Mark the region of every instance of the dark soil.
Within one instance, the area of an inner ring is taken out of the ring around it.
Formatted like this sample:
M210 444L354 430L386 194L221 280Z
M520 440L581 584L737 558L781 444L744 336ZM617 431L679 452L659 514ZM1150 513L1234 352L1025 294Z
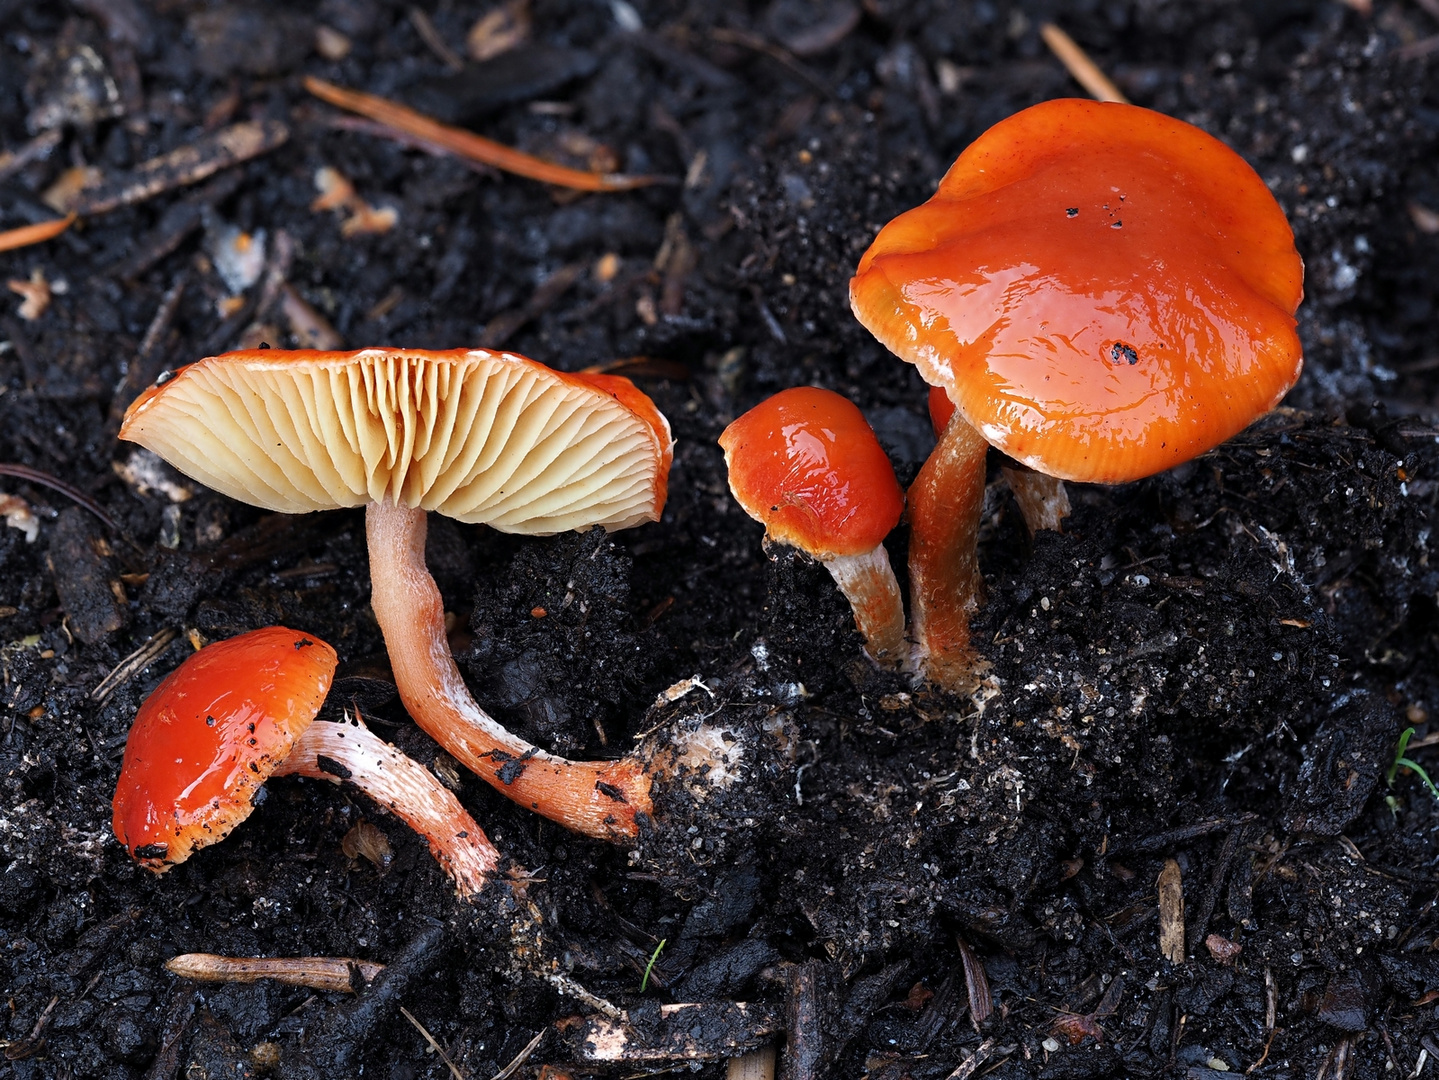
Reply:
M459 776L396 702L372 616L360 515L266 516L189 485L186 502L116 472L134 452L113 438L123 406L162 370L247 341L300 343L260 280L228 314L214 258L230 225L292 248L287 281L352 346L496 342L563 369L640 355L668 377L636 376L672 421L679 444L664 521L611 537L518 539L435 521L430 551L476 697L528 738L571 755L619 755L646 729L707 715L748 739L742 781L702 804L672 791L634 853L572 837L462 776L459 795L505 853L541 878L530 893L573 980L655 1026L654 1002L755 1001L788 1018L791 1077L1215 1075L1258 1066L1254 1076L1407 1077L1439 1054L1439 806L1409 770L1385 782L1402 728L1439 732L1439 561L1430 562L1439 478L1439 369L1434 349L1439 127L1430 3L1130 3L867 2L847 30L845 0L787 0L746 8L537 0L519 56L450 71L401 3L329 0L317 5L0 0L0 146L16 151L59 111L58 144L0 180L0 228L52 218L39 195L71 166L113 176L239 119L283 121L290 138L275 152L103 215L45 245L0 256L0 280L43 273L56 294L37 320L0 301L0 461L36 468L92 496L116 527L39 482L4 478L39 516L39 539L0 527L0 1047L0 1077L449 1076L400 1005L433 1035L463 1077L490 1078L547 1028L519 1075L631 1075L684 1061L604 1068L580 1062L572 1024L590 1008L513 969L494 908L464 909L419 839L352 790L287 779L232 837L159 878L133 865L111 835L109 803L129 722L147 691L203 639L281 621L327 638L342 656L333 710L356 701L378 732L444 775ZM1201 125L1249 159L1286 208L1309 272L1300 320L1308 364L1289 406L1195 463L1132 486L1076 488L1067 532L1029 539L996 469L981 552L989 593L979 632L1000 687L983 711L871 670L823 568L760 548L761 531L729 498L717 435L732 417L781 387L814 382L848 394L867 412L907 482L930 445L923 384L848 314L846 280L880 224L926 197L951 159L988 125L1040 99L1079 93L1037 35L1045 18L1059 20L1136 102ZM573 196L345 130L299 84L303 73L394 97L536 153L609 151L622 170L687 178L630 194ZM358 956L392 965L359 999L268 984L196 988L162 971L173 953ZM330 165L399 219L389 233L343 237L337 214L310 211L316 170ZM1161 959L1156 879L1171 858L1182 875L1187 959ZM362 818L382 828L394 850L388 869L346 858L339 841ZM456 53L484 7L443 1L427 19ZM91 693L122 659L167 628L179 636L106 695ZM964 949L987 971L993 1016L974 1022ZM321 23L349 37L349 56L330 62L311 48ZM707 687L649 711L663 689L697 674ZM1410 754L1439 772L1432 746Z

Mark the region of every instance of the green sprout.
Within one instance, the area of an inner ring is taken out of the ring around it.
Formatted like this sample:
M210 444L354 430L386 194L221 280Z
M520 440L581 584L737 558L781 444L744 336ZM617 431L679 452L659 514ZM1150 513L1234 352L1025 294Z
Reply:
M651 955L645 969L642 982L640 988L642 994L646 991L647 985L653 969L661 952L667 943L667 939L661 939Z
M1410 727L1405 729L1399 738L1394 759L1386 773L1386 785L1392 789L1398 770L1402 767L1409 769L1419 777L1436 801L1439 801L1439 790L1422 766L1405 755L1410 741L1415 732L1415 728Z

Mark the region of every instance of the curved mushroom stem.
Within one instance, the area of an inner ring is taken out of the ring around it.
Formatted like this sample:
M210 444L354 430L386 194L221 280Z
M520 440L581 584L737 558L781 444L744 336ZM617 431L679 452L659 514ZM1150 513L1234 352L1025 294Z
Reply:
M1023 466L1004 466L1001 470L1014 495L1031 537L1041 530L1061 531L1062 520L1070 514L1071 507L1063 480Z
M432 855L456 884L459 895L466 900L475 895L496 871L500 854L462 805L427 769L369 731L362 723L341 724L318 722L308 728L272 775L297 775L339 783L347 779L427 839Z
M885 548L882 543L871 551L858 555L837 555L822 560L842 593L850 602L857 628L866 641L866 653L877 663L884 667L897 668L906 660L905 623L902 596Z
M572 830L612 842L627 842L638 836L637 815L651 813L650 779L638 760L576 762L544 752L506 730L477 705L464 682L452 656L445 631L441 596L425 563L426 511L404 508L386 502L368 504L367 531L372 580L372 607L384 636L401 699L416 723L460 762L508 798Z
M911 528L909 564L915 667L920 674L944 688L967 693L975 689L987 665L971 645L968 620L981 601L983 584L978 565L977 538L985 487L985 461L988 443L957 411L907 493Z

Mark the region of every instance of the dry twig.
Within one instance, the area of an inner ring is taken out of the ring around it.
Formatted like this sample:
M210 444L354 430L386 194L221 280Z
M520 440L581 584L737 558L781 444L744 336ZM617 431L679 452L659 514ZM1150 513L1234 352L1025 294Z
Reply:
M370 118L406 136L418 138L464 158L477 161L522 176L563 187L596 192L629 190L673 181L662 176L634 176L612 173L593 173L559 166L465 130L443 124L425 115L384 98L344 88L313 77L305 77L305 87L310 93L331 104Z
M250 983L265 979L273 980L284 984L334 992L356 993L354 971L358 972L364 983L370 983L386 965L344 957L229 957L205 953L178 954L163 966L173 974L196 981L222 983Z
M1055 24L1046 22L1040 26L1040 32L1046 44L1074 78L1091 96L1100 101L1129 104L1128 99L1100 68L1070 36Z

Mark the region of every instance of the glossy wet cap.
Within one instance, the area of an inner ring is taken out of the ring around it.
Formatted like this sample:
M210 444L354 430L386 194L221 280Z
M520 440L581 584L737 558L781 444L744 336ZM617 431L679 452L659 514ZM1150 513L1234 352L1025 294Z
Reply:
M268 627L212 644L191 655L151 693L139 710L129 734L113 804L113 827L116 837L137 861L159 874L188 858L193 851L220 840L251 813L254 795L317 715L329 689L337 663L336 651L315 636L281 627Z
M522 356L479 349L442 351L371 349L352 353L268 350L232 353L199 361L143 393L128 410L119 436L144 445L187 474L232 498L277 511L297 513L387 500L510 532L541 535L599 525L617 529L658 519L665 501L672 445L668 423L647 397L621 376L560 373Z
M818 388L803 387L784 390L750 410L727 427L718 440L725 452L731 491L747 513L765 525L769 539L794 546L820 558L867 553L877 547L898 522L903 510L903 497L889 461L859 409L840 394Z
M966 419L992 444L1037 470L1066 479L1117 482L1158 472L1217 445L1275 406L1297 379L1303 359L1293 316L1302 296L1303 267L1284 214L1256 172L1227 146L1191 125L1131 105L1060 99L1026 109L983 133L955 162L931 200L888 223L863 257L850 287L854 313L893 353L915 364L928 383L945 387Z

